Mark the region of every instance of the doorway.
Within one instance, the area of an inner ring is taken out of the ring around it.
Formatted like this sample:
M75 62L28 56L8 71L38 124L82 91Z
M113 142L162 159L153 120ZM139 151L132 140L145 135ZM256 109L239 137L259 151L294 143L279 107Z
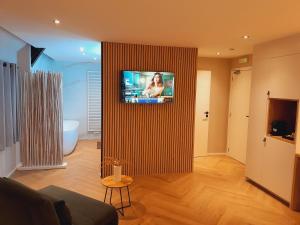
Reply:
M246 161L247 141L248 132L249 112L250 97L251 85L251 68L245 68L241 69L236 69L231 72L231 81L230 94L229 107L228 130L227 147L228 155L233 158L243 163L247 162Z
M206 156L208 151L208 140L209 118L210 101L211 79L211 71L198 70L197 73L196 96L195 117L195 121L194 144L194 157Z

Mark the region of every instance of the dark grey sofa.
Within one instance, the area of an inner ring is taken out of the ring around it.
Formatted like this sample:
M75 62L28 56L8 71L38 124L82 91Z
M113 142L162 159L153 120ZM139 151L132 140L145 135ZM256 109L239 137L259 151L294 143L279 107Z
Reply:
M5 178L0 178L0 225L83 225L118 225L118 216L116 210L111 206L102 202L95 200L74 192L54 186L50 186L38 191L33 190L11 179Z

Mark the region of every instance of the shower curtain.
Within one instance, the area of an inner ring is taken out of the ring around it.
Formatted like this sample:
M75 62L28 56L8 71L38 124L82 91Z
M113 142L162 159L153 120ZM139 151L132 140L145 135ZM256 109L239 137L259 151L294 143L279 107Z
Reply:
M20 111L22 112L20 118L20 139L21 157L22 167L44 167L59 166L63 164L63 124L62 101L62 91L61 86L62 78L60 74L47 72L47 73L38 71L32 74L30 73L25 73L19 77L21 90L20 99Z
M0 60L0 151L4 151L6 147L10 147L18 141L19 137L18 121L19 119L18 109L19 99L18 70L16 64L7 63Z

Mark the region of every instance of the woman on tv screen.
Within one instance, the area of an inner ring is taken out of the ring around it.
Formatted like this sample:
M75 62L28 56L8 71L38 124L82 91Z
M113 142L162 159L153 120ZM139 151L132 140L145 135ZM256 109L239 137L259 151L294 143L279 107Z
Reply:
M159 97L162 93L164 89L163 78L162 79L162 74L158 72L156 72L152 78L150 83L143 92L143 95L147 96L149 98Z

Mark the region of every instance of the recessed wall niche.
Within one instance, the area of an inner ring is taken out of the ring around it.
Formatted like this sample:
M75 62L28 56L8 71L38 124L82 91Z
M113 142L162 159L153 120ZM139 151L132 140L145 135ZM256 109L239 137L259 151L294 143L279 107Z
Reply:
M298 100L286 99L271 98L269 99L268 122L267 131L267 135L278 139L284 141L294 144L295 143L296 131L297 114L298 108Z

